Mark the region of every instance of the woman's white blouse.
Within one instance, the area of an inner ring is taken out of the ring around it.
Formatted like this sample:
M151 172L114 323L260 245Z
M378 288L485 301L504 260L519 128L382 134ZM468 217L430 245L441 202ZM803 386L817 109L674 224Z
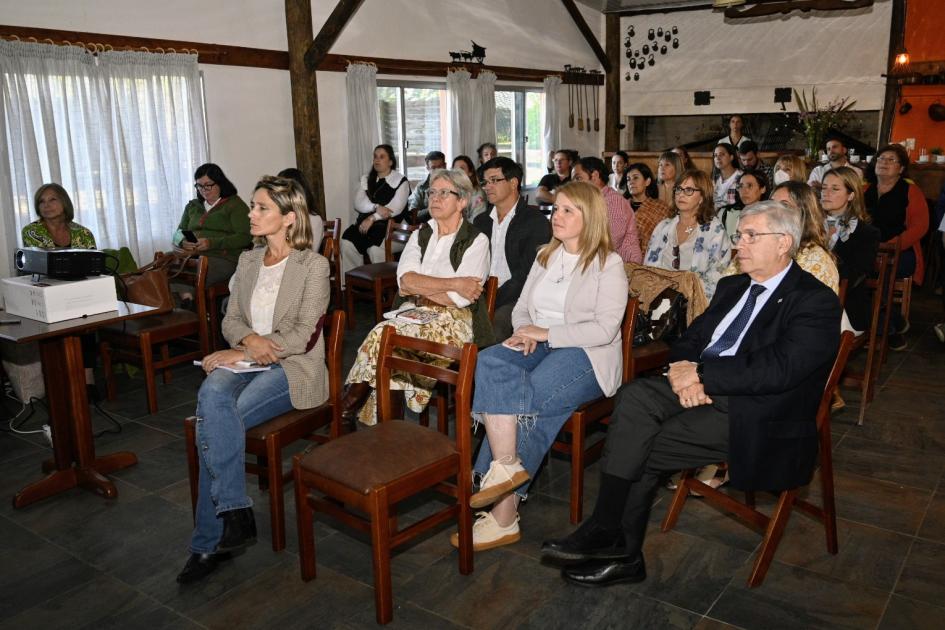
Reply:
M269 335L272 331L274 309L288 258L288 257L272 266L261 265L252 296L250 309L252 318L251 327L257 335Z
M545 328L565 324L564 314L566 298L580 255L567 253L563 247L559 247L553 258L548 261L547 272L537 285L533 293L533 303L535 310L535 325Z

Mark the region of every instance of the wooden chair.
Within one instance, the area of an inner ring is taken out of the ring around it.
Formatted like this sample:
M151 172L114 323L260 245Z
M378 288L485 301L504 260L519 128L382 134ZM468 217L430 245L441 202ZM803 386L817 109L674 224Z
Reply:
M347 312L353 315L354 300L360 299L374 302L375 322L381 321L385 311L391 307L397 290L397 281L396 274L397 264L392 247L393 242L406 243L413 231L421 227L406 222L398 224L389 220L387 227L388 231L385 240L385 262L362 265L345 273L345 287ZM354 328L354 319L352 315L348 321L349 330Z
M895 306L894 298L896 287L896 273L901 253L900 244L898 240L892 245L880 244L879 252L886 252L889 257L889 268L886 283L883 289L884 297L882 303L882 328L881 332L883 336L881 346L880 365L885 365L888 355L888 337L892 313Z
M777 503L770 517L756 510L753 492L746 492L746 502L742 503L730 496L695 478L696 469L684 470L660 531L667 532L674 527L691 490L697 493L707 502L731 512L738 519L764 532L764 538L747 583L749 588L757 587L763 582L789 518L792 508L796 507L821 521L824 525L827 551L831 554L838 553L838 547L834 493L830 423L831 413L831 400L853 344L854 334L848 331L842 334L840 347L821 399L816 418L818 432L822 505L818 506L796 496L799 488L793 488L780 492Z
M852 343L851 352L865 347L866 353L866 361L862 371L847 370L843 377L843 384L858 387L861 393L860 406L857 425L862 425L867 407L874 397L877 382L881 369L882 349L885 345L891 306L888 298L891 294L890 278L894 277L895 267L893 260L885 251L879 251L876 260L877 278L864 280L872 292L870 326L869 331L855 338ZM883 309L884 296L888 296Z
M579 406L562 427L560 434L552 446L553 450L568 454L571 460L570 495L570 523L576 524L582 521L584 472L586 466L599 459L603 450L604 440L599 440L590 446L586 445L587 430L594 423L608 424L614 408L614 397L602 397ZM634 361L632 347L636 315L639 305L637 298L629 297L621 329L623 368L622 385L634 379ZM566 436L571 436L566 440L561 438Z
M302 579L308 581L317 576L313 524L314 510L324 512L349 525L370 534L372 546L376 613L378 624L391 621L393 613L390 561L391 550L430 529L453 519L459 521L459 572L466 575L473 570L471 510L469 504L471 489L471 441L470 418L471 393L477 353L475 344L469 343L460 348L397 335L392 327L385 327L381 338L377 371L379 423L293 457ZM390 379L392 370L423 375L454 386L457 412L456 440L411 422L392 419L393 400ZM401 530L397 526L395 504L428 488L434 488L456 498L455 503ZM454 369L442 368L393 354L399 348L443 356L457 362ZM323 494L325 498L314 496L313 491ZM355 509L358 513L345 510L343 506ZM446 483L455 477L455 484Z
M284 484L292 479L292 471L283 472L282 455L284 448L292 443L304 439L321 444L341 436L342 360L345 313L339 309L332 313L324 330L326 337L326 362L329 380L329 396L326 402L312 409L294 409L247 430L245 440L245 453L255 456L256 463L246 462L246 472L257 475L260 489L268 489L273 551L279 552L285 547ZM196 417L189 417L184 420L185 439L192 510L195 517L198 494L199 466L196 442ZM331 428L327 436L315 432L327 425Z
M320 253L328 260L330 268L331 304L333 308L340 309L344 303L342 288L342 269L340 249L341 219L336 218L326 222L324 234Z
M116 392L112 365L114 361L138 364L142 367L145 381L149 413L156 413L158 409L155 375L158 370L163 370L163 383L168 384L171 380L170 366L201 359L210 352L210 343L205 284L208 266L208 257L202 256L188 259L183 269L174 279L174 283L193 285L197 311L176 308L168 313L130 320L102 328L99 332L100 346L108 400L115 400ZM171 356L170 342L193 348ZM154 355L154 346L159 346L160 358L156 359Z
M911 308L911 297L913 281L912 276L901 278L896 278L894 271L893 279L893 283L891 291L893 304L898 304L903 318L908 322ZM884 251L892 256L901 256L901 250L897 251L899 244L893 245L884 243L880 245L880 251ZM884 350L884 355L883 362L885 363L886 352Z

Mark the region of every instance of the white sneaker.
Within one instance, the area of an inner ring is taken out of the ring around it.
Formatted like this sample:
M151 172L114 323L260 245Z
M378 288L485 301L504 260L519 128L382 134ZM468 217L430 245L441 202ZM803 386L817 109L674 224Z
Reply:
M935 334L941 343L945 343L945 323L940 323L935 325L934 325L933 329Z
M521 537L519 526L520 515L516 514L514 521L509 526L503 527L498 524L491 512L477 512L477 519L473 524L473 550L478 552L518 542ZM458 532L454 532L450 538L450 544L459 549L459 539Z
M510 463L503 463L493 460L489 469L482 479L480 485L480 491L472 495L470 499L470 508L481 508L492 504L509 493L517 487L529 480L530 476L521 464L520 460L516 459Z

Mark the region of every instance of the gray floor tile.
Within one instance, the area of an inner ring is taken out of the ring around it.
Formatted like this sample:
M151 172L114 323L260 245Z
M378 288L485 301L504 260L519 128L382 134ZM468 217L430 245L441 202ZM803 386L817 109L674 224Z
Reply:
M910 552L904 568L895 589L895 593L916 600L940 606L945 602L945 544L920 540L916 540Z
M940 630L945 619L945 608L895 595L893 595L888 605L878 630Z

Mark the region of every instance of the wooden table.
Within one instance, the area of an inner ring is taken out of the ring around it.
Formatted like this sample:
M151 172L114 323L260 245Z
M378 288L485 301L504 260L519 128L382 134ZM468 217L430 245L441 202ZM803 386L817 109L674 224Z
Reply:
M0 339L18 343L39 342L49 411L54 455L53 459L43 462L42 469L48 476L23 488L13 498L14 507L19 508L75 487L82 487L96 492L107 498L117 498L117 491L113 483L103 475L137 464L136 454L125 451L97 457L95 453L87 395L80 336L107 324L153 314L159 311L157 308L118 301L115 311L49 324L20 317L21 323L13 325L0 325ZM3 318L16 317L3 312Z

